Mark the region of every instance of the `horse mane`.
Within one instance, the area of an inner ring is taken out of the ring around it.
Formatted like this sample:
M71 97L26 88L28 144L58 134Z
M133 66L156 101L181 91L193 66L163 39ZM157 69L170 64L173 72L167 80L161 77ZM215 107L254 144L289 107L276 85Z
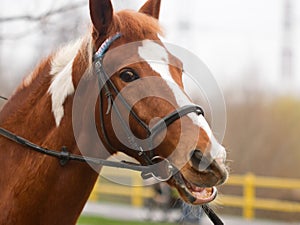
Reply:
M28 108L23 108L24 101L30 102L26 107L30 107L43 99L50 97L51 87L53 87L55 79L62 77L68 73L81 73L82 76L91 74L92 64L93 47L91 34L89 31L88 34L74 41L72 41L60 48L41 61L31 74L25 77L22 83L17 89L10 100L2 109L0 116L0 124L6 119L6 123L13 122L16 118L12 114L20 113L30 111ZM117 32L121 32L123 37L124 37L130 41L134 41L148 39L158 39L157 35L163 36L163 32L158 20L145 14L129 10L123 10L114 14L113 26L110 32L111 36ZM61 87L60 89L65 97L74 92L70 86L69 91L65 90L66 87ZM73 79L73 83L77 83L78 81ZM60 85L56 82L56 88ZM13 117L9 120L7 120L8 117ZM48 109L52 109L50 105ZM61 93L56 93L60 95Z
M133 37L131 38L135 40L154 39L152 40L157 39L157 34L163 36L163 32L158 20L152 17L145 14L129 10L122 10L115 14L114 20L115 24L116 30L121 32L123 36L127 37L128 38Z
M72 41L65 45L59 48L41 61L30 74L26 76L13 94L11 98L2 109L0 116L0 122L2 122L2 118L6 119L14 114L23 110L25 111L28 109L23 109L23 105L24 101L30 102L31 107L38 101L42 100L43 98L48 97L45 93L49 93L50 88L54 80L59 77L64 76L65 73L72 72L73 62L76 57L80 56L81 63L88 65L88 70L92 64L92 55L91 38L87 34L85 37ZM66 68L69 67L69 70Z
M148 39L156 39L156 35L158 34L163 36L163 32L158 20L152 17L145 14L129 10L123 10L115 14L114 27L115 25L116 32L121 31L122 35L126 37L132 37L139 40ZM62 72L69 63L79 54L81 55L87 66L87 70L90 70L92 66L92 53L93 55L92 38L89 32L88 35L72 41L63 46L49 56L43 61L50 61L51 67L50 75L54 76ZM40 73L40 68L43 63L41 63L31 74L25 77L21 85L18 89L22 89L28 87L36 78ZM151 37L148 36L152 33Z

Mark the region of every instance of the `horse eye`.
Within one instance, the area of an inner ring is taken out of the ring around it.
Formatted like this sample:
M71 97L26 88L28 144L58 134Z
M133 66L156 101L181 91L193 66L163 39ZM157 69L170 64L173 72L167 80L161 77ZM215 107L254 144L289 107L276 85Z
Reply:
M123 69L120 73L120 75L119 75L121 79L125 82L131 82L139 78L139 76L134 70L130 69Z

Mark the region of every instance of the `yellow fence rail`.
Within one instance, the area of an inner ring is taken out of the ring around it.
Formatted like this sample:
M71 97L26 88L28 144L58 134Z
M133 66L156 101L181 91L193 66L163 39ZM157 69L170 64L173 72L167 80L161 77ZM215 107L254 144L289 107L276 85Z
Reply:
M218 197L218 202L225 206L243 208L243 217L249 219L255 218L255 210L260 209L273 211L290 212L300 212L300 202L285 201L281 200L260 198L256 197L256 188L262 188L296 190L300 190L300 180L295 179L275 178L257 176L250 173L245 175L231 175L225 186L240 186L243 190L243 196L229 195L222 195ZM155 194L151 186L145 186L138 172L121 170L119 169L110 169L102 171L102 172L98 182L96 184L90 197L90 201L96 201L101 199L101 195L107 195L129 197L133 206L139 207L143 206L144 199L153 198ZM122 185L111 182L103 182L105 177L109 179L113 177L121 177L126 179L131 185Z
M300 212L300 202L279 200L274 199L258 198L256 196L256 188L262 188L286 190L300 190L300 180L294 179L265 177L261 176L256 176L250 173L244 175L232 175L226 184L226 186L239 186L243 188L243 196L239 196L225 195L219 197L219 201L226 206L239 207L243 209L243 214L244 218L250 219L254 218L255 214L255 209L259 209L272 211L291 212Z
M92 192L89 199L91 201L96 201L102 198L100 197L106 195L128 197L131 199L131 204L136 207L142 207L145 199L154 197L155 193L152 187L145 184L141 177L139 172L122 170L123 169L111 168L108 169L104 168L101 173L101 175L96 183ZM121 178L122 182L118 182L118 178Z

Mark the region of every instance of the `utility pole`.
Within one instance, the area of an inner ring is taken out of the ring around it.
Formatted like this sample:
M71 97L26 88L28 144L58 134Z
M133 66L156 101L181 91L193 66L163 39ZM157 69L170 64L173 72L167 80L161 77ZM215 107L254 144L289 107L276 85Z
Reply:
M294 75L294 69L293 62L294 58L293 51L293 0L284 0L283 29L282 50L281 54L282 54L281 58L282 62L282 66L281 73L283 78L286 79L292 79Z

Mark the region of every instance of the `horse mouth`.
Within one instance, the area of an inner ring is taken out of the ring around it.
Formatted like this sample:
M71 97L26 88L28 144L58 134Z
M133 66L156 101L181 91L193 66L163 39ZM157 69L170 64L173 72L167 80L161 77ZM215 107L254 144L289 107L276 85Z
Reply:
M188 203L195 205L201 205L206 204L211 202L216 198L217 194L217 189L215 186L211 187L203 187L197 186L191 182L184 178L184 177L178 170L178 173L173 176L170 181L175 187L179 193L183 200L184 200Z

